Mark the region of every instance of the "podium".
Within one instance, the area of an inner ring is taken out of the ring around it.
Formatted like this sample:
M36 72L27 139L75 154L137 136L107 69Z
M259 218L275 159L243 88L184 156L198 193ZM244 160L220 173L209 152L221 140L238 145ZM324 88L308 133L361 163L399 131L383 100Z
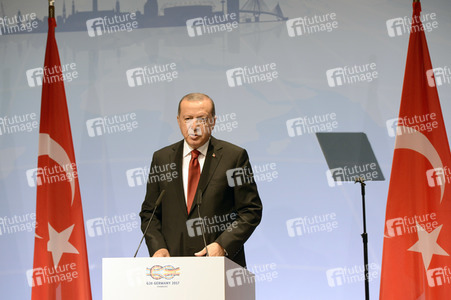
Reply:
M140 257L138 258L102 258L102 284L103 300L144 299L154 299L219 300L255 300L255 275L226 257L172 257L160 258Z

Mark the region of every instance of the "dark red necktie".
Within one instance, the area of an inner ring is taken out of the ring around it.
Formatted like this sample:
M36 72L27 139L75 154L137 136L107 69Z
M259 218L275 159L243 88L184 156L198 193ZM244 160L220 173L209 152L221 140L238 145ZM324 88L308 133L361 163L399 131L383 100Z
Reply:
M200 165L198 159L198 157L200 153L197 149L191 151L191 159L189 165L188 177L187 202L187 210L189 214L195 196L200 176Z

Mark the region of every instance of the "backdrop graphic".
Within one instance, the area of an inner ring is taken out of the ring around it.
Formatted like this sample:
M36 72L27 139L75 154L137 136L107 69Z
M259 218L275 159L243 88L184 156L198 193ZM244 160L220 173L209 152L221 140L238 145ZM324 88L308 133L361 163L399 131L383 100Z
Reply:
M151 0L147 1L69 0L56 2L57 22L56 34L62 63L83 205L93 297L101 300L101 257L129 257L133 255L141 237L138 214L145 194L145 185L152 155L155 150L182 139L176 121L177 103L182 96L193 91L205 92L215 100L218 119L214 135L248 149L264 208L262 222L246 245L248 268L257 275L257 299L275 299L282 296L297 299L362 299L364 294L361 202L359 185L335 182L333 176L340 176L329 170L315 132L365 132L386 180L367 183L366 194L371 298L378 298L383 237L385 226L385 210L407 48L412 10L411 1L307 1L237 0L201 2ZM42 78L43 66L47 25L47 1L35 2L4 0L0 3L0 196L0 283L2 299L29 299L32 285L43 283L26 276L33 264L36 188L46 178L37 173L38 133ZM431 0L423 3L422 17L434 69L429 73L430 83L437 85L445 121L450 132L451 103L450 21L451 3L447 0ZM407 121L425 131L433 129L433 120L417 118ZM371 174L371 165L355 166L357 171ZM144 246L138 256L148 255Z

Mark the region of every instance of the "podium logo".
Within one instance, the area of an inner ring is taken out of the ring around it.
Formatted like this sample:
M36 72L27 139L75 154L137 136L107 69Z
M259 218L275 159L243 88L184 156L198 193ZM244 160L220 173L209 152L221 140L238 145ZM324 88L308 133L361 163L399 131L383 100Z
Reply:
M237 17L235 13L220 15L215 15L212 17L201 17L187 20L186 25L189 37L193 37L200 36L206 34L212 34L220 32L230 32L234 29L238 28L238 24Z
M443 267L441 267L427 270L427 280L429 287L437 287L442 286L446 284L451 284L451 269L447 266Z
M308 17L308 16L290 19L286 21L286 25L289 37L294 37L316 33L325 31L330 32L338 28L338 23L336 20L336 13L328 13L320 16L316 15L312 17Z
M230 287L243 286L241 285L247 284L251 284L255 282L255 278L253 274L246 269L244 268L235 268L226 271L227 282L229 286Z
M180 272L180 267L175 267L171 265L167 265L163 266L159 265L155 265L150 268L147 268L147 273L146 275L156 280L164 279L168 280L172 280L175 276L180 276L181 270Z
M116 15L109 17L108 16L91 19L88 19L86 22L87 31L89 36L92 37L100 36L104 34L108 34L125 31L130 32L134 29L138 29L138 23L136 19L136 13L125 13L120 15Z
M366 63L368 64L349 66L341 67L330 69L326 71L327 82L330 87L334 87L341 86L347 84L352 84L364 82L372 82L373 80L378 78L378 73L376 67L376 63Z
M253 174L251 169L247 167L243 167L245 168L240 168L230 169L226 171L226 175L228 184L231 187L240 186L246 184L253 183L254 179Z
M426 175L428 184L431 187L439 186L443 185L447 182L451 184L451 169L446 166L443 168L438 168L430 169L426 171Z
M290 137L300 136L304 134L313 134L317 132L330 132L334 129L338 128L338 123L336 120L336 113L328 113L323 115L306 116L287 120L286 123L287 130Z
M421 17L415 15L413 19L411 17L407 16L390 19L386 21L387 32L390 37L396 37L401 36L405 34L410 34L411 31L416 32L425 31L429 32L434 29L438 28L438 23L436 20L436 13L430 13L428 14L422 14ZM415 21L416 25L412 26L412 21ZM420 20L422 23L422 25L419 25Z
M355 265L351 267L343 267L328 269L326 272L326 276L329 287L333 287L332 288L363 281L365 280L365 269L364 265ZM376 264L373 263L368 265L368 279L370 282L378 277L380 271L380 267Z
M276 68L276 63L269 63L267 64L261 65L247 66L230 69L226 71L227 80L229 87L234 87L241 86L245 84L251 84L265 82L270 82L278 78L278 72Z
M427 70L426 72L426 76L428 81L428 85L431 87L440 86L444 84L451 84L451 69L447 66L443 67L441 67Z
M289 237L293 237L297 236L308 235L321 232L330 232L338 228L338 223L336 220L336 213L328 213L328 214L309 216L301 217L287 220L286 225Z

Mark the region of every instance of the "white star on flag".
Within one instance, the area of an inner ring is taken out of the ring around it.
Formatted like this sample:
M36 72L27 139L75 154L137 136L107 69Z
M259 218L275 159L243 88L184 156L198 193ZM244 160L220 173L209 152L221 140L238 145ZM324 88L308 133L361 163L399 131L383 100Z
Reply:
M443 225L441 225L433 230L430 234L421 226L417 223L417 231L419 240L411 247L407 250L421 253L422 255L425 270L428 270L432 257L435 253L437 255L450 256L447 252L437 244L437 240L441 229Z
M72 233L75 224L58 233L48 222L49 232L49 240L47 246L47 250L52 253L53 260L55 268L58 266L60 260L63 253L70 253L79 254L78 250L68 241Z

